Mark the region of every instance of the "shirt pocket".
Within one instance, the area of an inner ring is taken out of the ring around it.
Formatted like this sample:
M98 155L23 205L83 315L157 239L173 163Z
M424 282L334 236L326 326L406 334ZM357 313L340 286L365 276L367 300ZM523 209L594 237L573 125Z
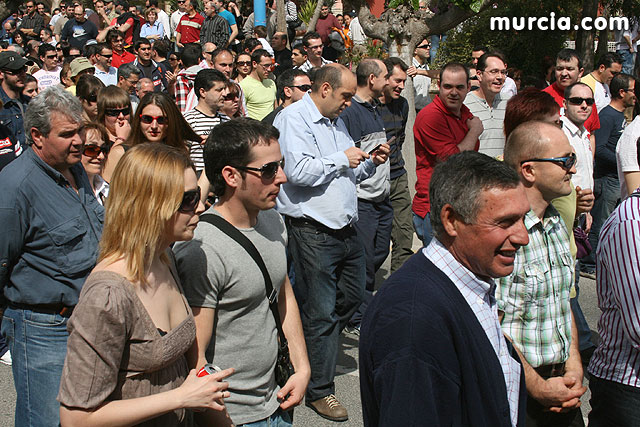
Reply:
M53 243L53 257L56 263L65 275L72 275L86 271L92 267L95 262L95 255L96 248L90 246L86 238L88 227L86 223L80 217L76 217L50 229L48 233Z
M550 267L547 263L529 263L524 266L524 297L525 309L523 314L525 318L532 319L536 317L539 309L543 308L546 304L549 296L550 288L547 284L547 279Z

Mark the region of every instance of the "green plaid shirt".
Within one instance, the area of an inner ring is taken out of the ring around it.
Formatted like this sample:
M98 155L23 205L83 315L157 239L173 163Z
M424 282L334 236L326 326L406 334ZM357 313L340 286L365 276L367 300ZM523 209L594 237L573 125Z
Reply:
M570 293L574 280L574 268L569 245L569 234L558 212L553 206L549 205L542 221L530 210L523 219L530 240L528 245L521 248L516 252L513 274L498 280L496 295L499 310L505 312L502 324L503 332L511 338L515 346L521 351L528 363L534 367L564 362L568 359L571 340L571 324Z

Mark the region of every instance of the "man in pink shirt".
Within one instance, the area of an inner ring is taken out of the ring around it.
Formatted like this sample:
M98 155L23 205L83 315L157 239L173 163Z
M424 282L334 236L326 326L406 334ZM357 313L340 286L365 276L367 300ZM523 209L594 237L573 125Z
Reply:
M463 101L470 89L468 69L464 65L457 63L448 63L442 68L440 75L439 94L433 101L418 113L414 126L414 131L416 158L416 172L417 176L416 191L412 206L415 230L418 236L426 247L432 238L430 218L429 186L433 169L437 163L444 161L452 155L462 151L472 150L477 151L479 147L479 137L483 130L482 121L477 117L473 116L469 109L463 105Z

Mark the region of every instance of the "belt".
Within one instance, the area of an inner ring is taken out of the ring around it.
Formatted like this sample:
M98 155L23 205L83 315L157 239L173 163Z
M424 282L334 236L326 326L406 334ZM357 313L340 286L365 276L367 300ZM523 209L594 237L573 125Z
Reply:
M28 310L41 313L50 314L57 314L62 316L68 318L70 317L75 307L66 306L59 304L39 304L33 305L17 303L9 302L9 307L13 309Z
M340 229L333 229L324 225L319 222L309 218L298 218L287 216L285 214L285 222L291 224L289 225L304 227L311 227L328 234L339 237L345 236L353 232L353 226L350 224Z
M555 377L564 375L565 371L565 362L561 363L540 366L534 369L541 377L546 378Z

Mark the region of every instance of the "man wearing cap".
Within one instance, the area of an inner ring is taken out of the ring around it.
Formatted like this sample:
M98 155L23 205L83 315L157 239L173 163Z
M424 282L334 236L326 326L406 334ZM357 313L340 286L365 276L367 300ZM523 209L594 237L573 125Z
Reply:
M68 40L70 45L82 49L87 42L92 39L96 39L98 35L98 30L95 24L85 18L84 6L78 5L74 7L74 18L69 20L65 25L61 33L61 40Z
M75 86L81 75L86 74L94 75L95 68L87 58L83 57L78 57L70 63L70 77L74 84L74 85L67 88L66 90L76 95L76 86Z
M15 52L11 51L0 52L0 100L4 104L4 108L0 112L0 123L8 127L22 147L25 142L25 136L23 122L23 117L29 98L21 94L25 86L27 66L33 65L33 62L25 59ZM21 150L16 153L20 154Z

